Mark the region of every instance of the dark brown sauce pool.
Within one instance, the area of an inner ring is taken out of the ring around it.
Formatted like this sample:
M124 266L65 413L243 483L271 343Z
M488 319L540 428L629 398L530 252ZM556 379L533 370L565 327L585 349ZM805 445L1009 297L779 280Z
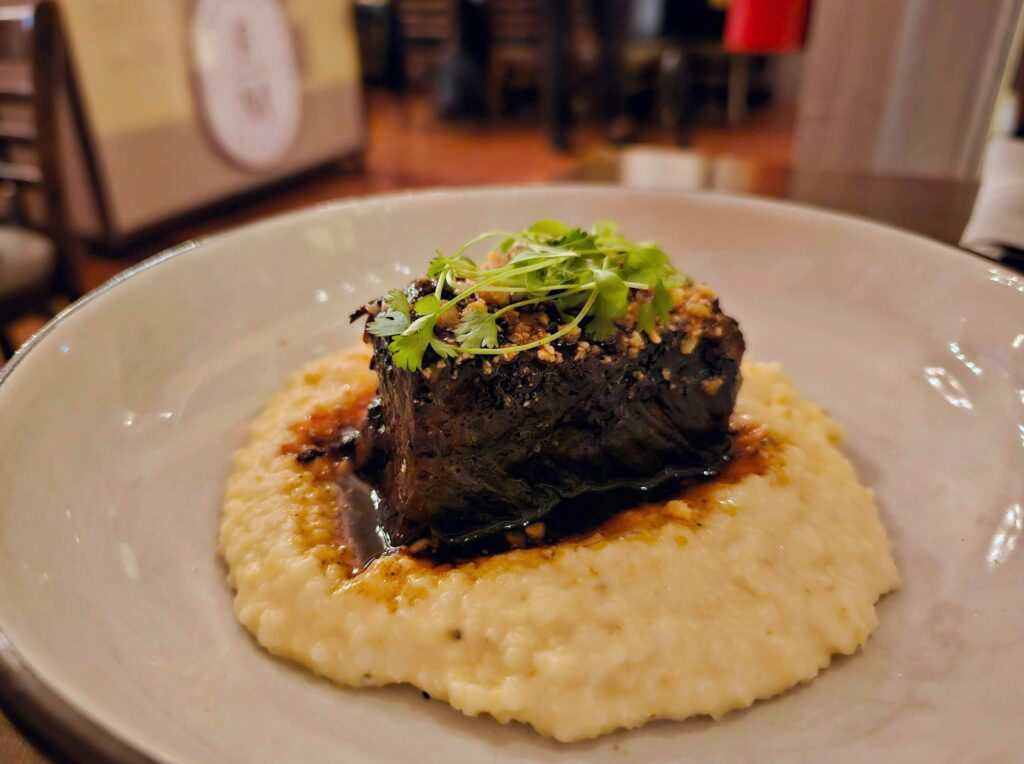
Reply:
M402 549L394 547L378 520L378 498L374 488L353 474L348 459L340 455L346 442L356 435L372 396L343 407L324 407L313 412L307 419L291 428L296 438L282 447L282 453L294 455L299 465L310 472L315 480L336 487L337 511L334 536L346 565L353 575L377 558L401 551L415 555L424 562L450 566L518 548L552 547L562 543L612 538L645 528L656 528L678 517L665 510L670 502L681 499L698 509L691 523L700 527L704 512L701 508L715 488L768 472L778 445L762 428L749 426L733 431L733 449L720 470L699 481L671 482L652 490L627 488L594 492L565 501L542 522L454 549L437 549L424 539Z

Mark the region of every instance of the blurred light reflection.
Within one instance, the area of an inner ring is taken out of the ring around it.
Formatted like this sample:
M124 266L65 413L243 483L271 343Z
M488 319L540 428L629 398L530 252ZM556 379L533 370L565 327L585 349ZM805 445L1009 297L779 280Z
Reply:
M1005 286L1007 286L1019 292L1024 293L1024 279L1011 275L1006 275L995 269L989 269L990 281Z
M122 568L129 579L134 580L138 578L139 572L136 556L131 546L126 543L120 542L118 546L121 558Z
M950 342L949 347L955 358L960 361L973 373L977 376L981 376L983 373L983 369L968 358L957 342Z
M973 409L973 405L959 381L943 367L925 367L924 372L925 378L931 387L941 394L949 404L957 408L968 409Z
M1014 551L1024 526L1024 506L1017 502L1008 508L990 544L986 559L990 567L1005 563Z

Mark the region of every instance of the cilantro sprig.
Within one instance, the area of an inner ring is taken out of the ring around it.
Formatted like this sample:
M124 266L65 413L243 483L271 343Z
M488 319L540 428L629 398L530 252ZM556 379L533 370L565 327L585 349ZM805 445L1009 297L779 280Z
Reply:
M468 355L495 355L520 352L551 343L578 327L598 342L614 336L617 321L628 314L631 297L638 303L637 328L649 335L669 322L671 307L669 288L691 282L671 265L666 254L652 242L633 242L621 236L612 222L598 222L588 231L569 227L557 220L541 220L520 232L493 231L479 235L449 255L438 252L425 274L436 283L435 291L411 304L406 294L395 288L386 294L381 310L367 328L371 335L390 338L389 345L396 366L413 372L421 367L428 348L441 358ZM543 303L554 307L563 324L542 338L523 344L501 345L499 319L511 311ZM505 265L489 268L477 264L466 252L487 242L508 257ZM507 293L509 303L499 308L460 310L483 293ZM438 318L454 309L461 314L449 333L441 335L437 330Z

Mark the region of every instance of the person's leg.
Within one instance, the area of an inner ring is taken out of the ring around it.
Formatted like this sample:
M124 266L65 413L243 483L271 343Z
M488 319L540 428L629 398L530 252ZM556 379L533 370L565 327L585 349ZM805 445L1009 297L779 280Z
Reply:
M485 7L476 0L457 0L454 5L457 35L454 48L445 57L438 72L437 109L440 115L447 118L479 117L487 113L487 74L490 44L489 25Z

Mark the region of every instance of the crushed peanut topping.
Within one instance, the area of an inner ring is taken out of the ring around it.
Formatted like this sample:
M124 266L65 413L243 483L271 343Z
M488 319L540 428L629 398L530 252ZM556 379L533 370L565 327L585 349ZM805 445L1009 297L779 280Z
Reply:
M561 363L563 360L563 355L550 344L540 346L537 350L537 355L539 359L547 363Z
M708 395L715 395L725 382L719 375L702 381L701 386Z

